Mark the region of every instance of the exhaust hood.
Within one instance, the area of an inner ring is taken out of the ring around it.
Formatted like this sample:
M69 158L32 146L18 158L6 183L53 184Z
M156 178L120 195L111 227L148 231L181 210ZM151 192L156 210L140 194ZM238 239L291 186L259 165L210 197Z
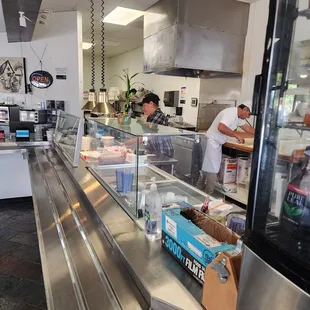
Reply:
M238 76L242 75L243 59L249 12L249 5L235 0L161 0L146 11L144 18L144 73L151 73L175 76L207 78L230 76Z

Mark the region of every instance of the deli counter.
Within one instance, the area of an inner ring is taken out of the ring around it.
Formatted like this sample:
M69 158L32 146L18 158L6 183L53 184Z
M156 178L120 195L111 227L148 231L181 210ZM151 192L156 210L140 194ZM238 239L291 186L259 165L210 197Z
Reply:
M21 146L27 153L28 166L38 234L48 309L202 309L204 268L198 261L215 256L223 247L203 253L193 246L197 240L193 240L192 249L194 257L191 262L189 254L182 253L186 258L187 266L181 264L173 255L173 246L170 254L163 241L150 242L144 236L144 221L145 195L151 182L155 182L168 215L175 205L190 206L201 222L201 208L208 201L214 203L219 202L221 208L210 213L219 223L220 227L227 235L226 220L230 213L238 213L244 217L244 211L233 205L228 205L198 190L191 182L190 178L176 176L175 168L178 164L178 159L174 158L174 151L180 137L189 140L195 144L194 153L201 142L201 136L192 132L146 123L142 120L133 120L129 127L118 125L117 119L106 119L102 118L88 119L87 136L83 136L84 120L63 112L59 112L54 139L52 145ZM224 244L224 249L235 251L235 245ZM173 229L173 221L165 219L165 227L170 223ZM201 239L204 233L196 227ZM195 170L195 162L192 162L191 172ZM182 217L186 225L191 222ZM16 145L14 150L19 151L21 147ZM231 240L235 240L235 235L230 234ZM6 151L4 144L0 151Z

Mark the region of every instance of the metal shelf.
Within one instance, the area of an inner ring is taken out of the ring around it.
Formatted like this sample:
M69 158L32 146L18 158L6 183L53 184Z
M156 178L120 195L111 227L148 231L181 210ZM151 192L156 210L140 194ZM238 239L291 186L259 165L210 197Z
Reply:
M281 128L292 129L306 131L310 131L310 127L302 125L292 124L287 124L289 125L285 125L281 126Z

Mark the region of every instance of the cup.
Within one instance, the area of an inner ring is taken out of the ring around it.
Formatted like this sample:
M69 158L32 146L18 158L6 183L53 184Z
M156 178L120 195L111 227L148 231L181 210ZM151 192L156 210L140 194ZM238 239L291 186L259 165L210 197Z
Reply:
M115 170L116 172L116 180L117 192L124 193L132 192L133 180L134 175L133 172L129 171L121 170Z

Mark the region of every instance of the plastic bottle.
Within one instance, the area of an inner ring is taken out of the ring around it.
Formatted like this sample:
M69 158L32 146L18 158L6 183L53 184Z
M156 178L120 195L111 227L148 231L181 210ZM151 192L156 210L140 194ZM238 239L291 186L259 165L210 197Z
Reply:
M147 238L151 241L157 240L161 239L162 233L162 204L160 195L157 190L157 186L155 183L155 178L153 178L149 193L146 196L145 219L145 234Z
M284 198L283 204L282 211L280 215L280 227L290 234L293 238L310 240L310 234L309 236L310 226L310 146L307 146L305 154L306 156L304 164L300 173L290 181Z

